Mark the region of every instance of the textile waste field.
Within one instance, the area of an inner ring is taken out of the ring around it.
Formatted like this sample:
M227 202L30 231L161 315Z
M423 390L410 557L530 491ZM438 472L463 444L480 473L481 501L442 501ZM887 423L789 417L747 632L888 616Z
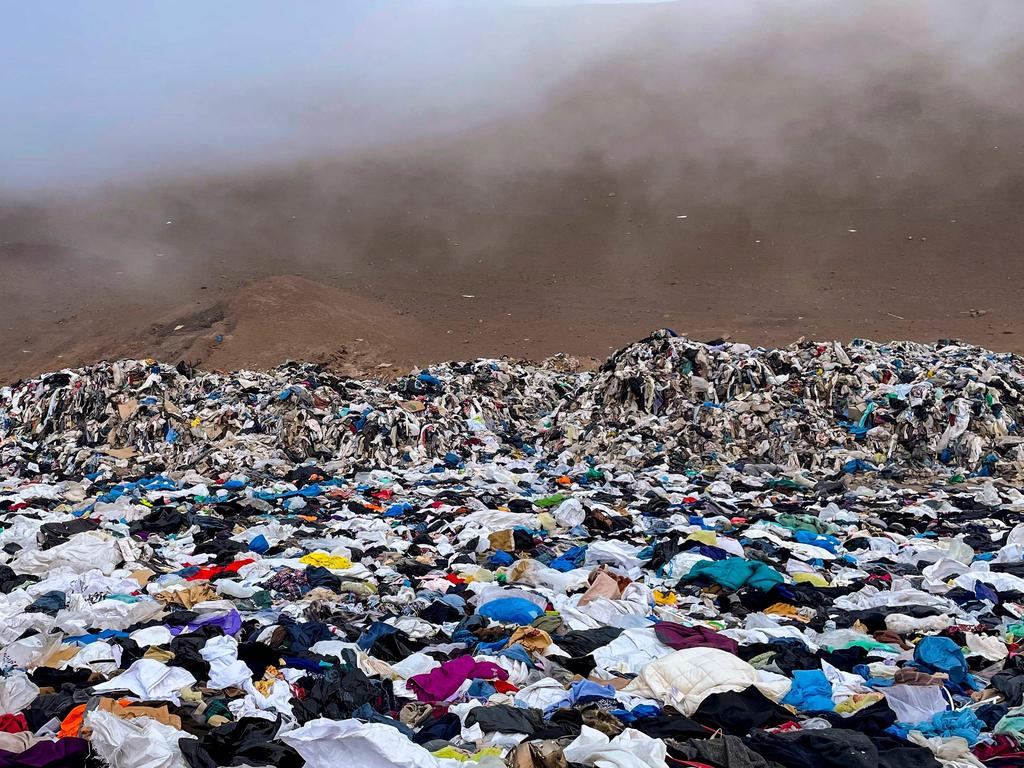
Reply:
M130 360L47 374L0 390L0 766L113 766L117 768L214 768L218 766L480 768L638 767L843 768L1024 765L1024 433L1024 359L957 343L801 343L778 349L690 341L664 329L615 353L599 370L581 372L564 356L536 364L488 359L431 366L394 381L350 380L310 364L287 364L271 371L222 373Z

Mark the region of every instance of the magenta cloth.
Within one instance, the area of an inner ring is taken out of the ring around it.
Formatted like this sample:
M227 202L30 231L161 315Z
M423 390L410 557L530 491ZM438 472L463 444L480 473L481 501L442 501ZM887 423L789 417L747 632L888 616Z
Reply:
M699 647L712 647L736 654L738 650L738 645L734 640L703 626L687 627L678 623L665 621L657 623L654 628L657 639L675 650Z
M463 656L446 662L428 673L412 676L408 681L408 687L415 692L419 700L425 702L435 702L445 700L455 693L467 679L482 679L489 680L496 679L507 680L508 672L492 662L478 662L471 656Z

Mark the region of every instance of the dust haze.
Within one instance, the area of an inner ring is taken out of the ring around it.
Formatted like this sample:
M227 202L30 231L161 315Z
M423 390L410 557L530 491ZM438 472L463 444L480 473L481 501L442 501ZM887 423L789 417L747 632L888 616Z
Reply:
M394 343L357 355L367 365L499 354L538 357L559 351L596 356L662 325L702 339L725 336L754 343L785 343L798 338L963 338L997 349L1024 351L1019 295L1024 281L1024 100L1020 2L902 2L898 3L732 2L535 7L397 4L363 19L340 55L289 54L332 37L309 18L280 30L271 64L258 65L250 34L227 40L202 72L200 111L175 118L148 97L113 101L118 129L84 139L72 126L49 137L48 164L8 143L2 161L0 335L3 379L120 354L188 355L211 367L261 361L258 338L282 356L355 354L366 335L349 312L343 324L304 306L307 332L290 323L282 339L264 316L258 335L240 328L245 306L268 306L286 274L289 303L351 303ZM224 352L236 331L248 347ZM232 61L226 77L217 77L217 60ZM136 112L147 117L133 127L119 124Z

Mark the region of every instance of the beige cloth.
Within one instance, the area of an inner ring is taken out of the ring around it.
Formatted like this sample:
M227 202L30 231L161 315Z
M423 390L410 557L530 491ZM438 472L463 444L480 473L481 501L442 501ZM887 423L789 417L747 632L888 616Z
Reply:
M154 595L155 599L165 605L179 605L188 609L201 602L220 599L220 597L208 583L193 585L181 590L170 590Z
M622 595L618 581L608 574L603 572L597 572L594 576L593 580L590 586L580 599L577 605L582 606L596 599L603 598L614 600L618 600Z
M169 726L181 730L181 719L178 715L171 713L166 705L160 706L146 706L123 704L114 699L105 697L100 699L97 709L110 713L125 719L132 719L138 717L148 717Z
M50 740L28 732L10 733L4 732L0 732L0 750L15 753L21 753L40 742Z

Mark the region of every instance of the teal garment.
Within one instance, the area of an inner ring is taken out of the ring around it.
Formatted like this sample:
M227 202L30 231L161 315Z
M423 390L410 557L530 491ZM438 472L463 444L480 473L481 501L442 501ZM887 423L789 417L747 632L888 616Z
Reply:
M928 673L941 672L948 674L950 683L958 686L962 686L968 683L968 668L961 647L950 638L938 636L929 636L922 639L915 648L914 655L914 664L920 669Z
M993 733L1008 735L1018 739L1024 737L1024 707L1017 707L1009 710L998 722L993 730Z
M836 534L840 529L835 525L821 520L814 516L806 514L799 514L783 513L776 516L775 521L777 524L795 531L803 531L821 534Z
M929 721L916 724L896 723L889 728L890 732L905 739L910 731L918 731L928 738L938 737L942 738L959 737L963 738L972 746L979 741L981 732L986 728L985 723L976 716L972 710L946 711L935 714Z
M730 591L736 591L745 586L764 591L768 590L777 584L781 584L784 580L779 572L762 562L735 557L719 561L701 561L694 564L688 574L683 577L683 581L692 581L702 578L710 579Z

